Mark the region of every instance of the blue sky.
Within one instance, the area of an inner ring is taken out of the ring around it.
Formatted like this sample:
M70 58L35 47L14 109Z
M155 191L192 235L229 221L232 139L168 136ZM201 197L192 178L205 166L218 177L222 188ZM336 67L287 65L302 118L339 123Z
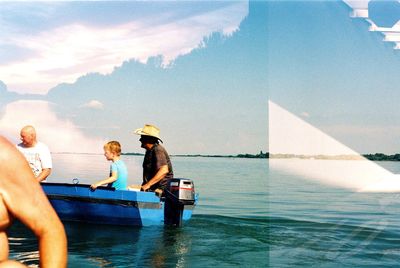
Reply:
M131 1L111 2L106 1L96 2L24 2L1 2L0 9L0 125L3 134L17 143L20 128L27 123L35 125L41 140L46 142L53 152L101 152L103 143L108 140L120 140L124 152L141 152L137 137L131 133L148 122L159 126L166 146L171 154L221 154L256 153L267 150L267 78L268 64L267 3L240 1L135 2Z
M400 90L400 77L397 73L400 65L400 52L397 48L399 42L386 42L387 38L399 37L397 32L388 34L382 27L388 27L388 22L382 12L374 10L373 18L379 17L383 25L373 25L367 15L369 1L294 1L273 1L268 6L268 27L269 31L268 48L268 78L269 98L274 102L359 153L371 153L380 152L392 154L400 152L400 114L399 110ZM393 25L393 29L399 29L399 24Z

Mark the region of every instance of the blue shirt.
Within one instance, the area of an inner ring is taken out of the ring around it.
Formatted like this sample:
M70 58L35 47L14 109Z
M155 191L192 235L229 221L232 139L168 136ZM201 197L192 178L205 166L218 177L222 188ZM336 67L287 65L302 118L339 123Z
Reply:
M117 190L126 190L127 188L127 180L128 174L126 166L122 160L117 160L117 161L112 163L111 166L111 172L116 172L117 174L117 180L113 182L111 186L115 188Z

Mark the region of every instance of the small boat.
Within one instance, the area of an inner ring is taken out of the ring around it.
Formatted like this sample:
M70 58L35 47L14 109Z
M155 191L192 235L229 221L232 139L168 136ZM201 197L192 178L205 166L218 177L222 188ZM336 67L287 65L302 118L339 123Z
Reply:
M145 226L156 225L166 225L181 226L183 222L187 221L191 218L193 210L197 202L197 196L194 191L194 186L192 181L188 179L179 179L175 178L170 180L166 189L163 197L159 197L153 192L148 192L125 190L116 190L110 187L99 187L95 190L91 190L90 185L75 183L41 183L42 187L50 202L61 220L68 221L75 221L100 224Z

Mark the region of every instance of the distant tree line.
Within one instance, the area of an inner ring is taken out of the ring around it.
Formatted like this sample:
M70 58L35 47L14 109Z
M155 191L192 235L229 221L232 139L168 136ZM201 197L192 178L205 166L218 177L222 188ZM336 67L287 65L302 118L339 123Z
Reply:
M263 151L259 151L261 152L257 154L248 154L228 155L204 155L198 154L176 155L172 155L170 156L183 157L215 157L234 158L269 158L269 154L268 152L264 153ZM122 155L131 155L142 156L145 154L139 153L130 152L128 153L122 153Z
M388 155L381 153L376 153L374 154L364 154L363 156L369 160L376 161L400 161L400 154Z
M121 155L133 155L138 156L142 156L145 154L141 153L130 152L126 153L121 153Z
M269 158L269 154L268 152L264 153L261 150L260 153L255 155L251 154L239 154L235 157L242 158Z
M236 158L269 158L269 152L260 151L260 153L256 154L250 154L226 155L203 155L199 154L191 155L171 155L178 157L213 157ZM400 154L388 155L381 153L376 153L374 154L363 154L362 156L369 160L374 161L400 161ZM353 156L333 156L334 159L350 160L359 159ZM305 156L301 157L296 155L276 155L276 158L294 158L292 157L301 158L308 158ZM143 153L123 153L123 155L134 155L143 156ZM313 156L313 158L318 159L329 159L329 157L323 156Z
M283 154L273 154L272 157L273 158L290 159L288 158L309 159L316 159L337 160L362 160L364 156L364 158L372 161L400 161L400 154L388 155L381 153L377 153L373 154L353 155L305 155ZM269 158L269 153L266 153L266 158Z

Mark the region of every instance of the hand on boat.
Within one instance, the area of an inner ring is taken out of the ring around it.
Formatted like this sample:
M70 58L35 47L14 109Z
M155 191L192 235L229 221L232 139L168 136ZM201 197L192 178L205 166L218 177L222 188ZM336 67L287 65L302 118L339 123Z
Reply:
M94 184L93 184L89 187L93 190L94 190L100 185Z
M149 186L146 184L145 184L141 186L141 191L145 191L149 190L150 186Z

